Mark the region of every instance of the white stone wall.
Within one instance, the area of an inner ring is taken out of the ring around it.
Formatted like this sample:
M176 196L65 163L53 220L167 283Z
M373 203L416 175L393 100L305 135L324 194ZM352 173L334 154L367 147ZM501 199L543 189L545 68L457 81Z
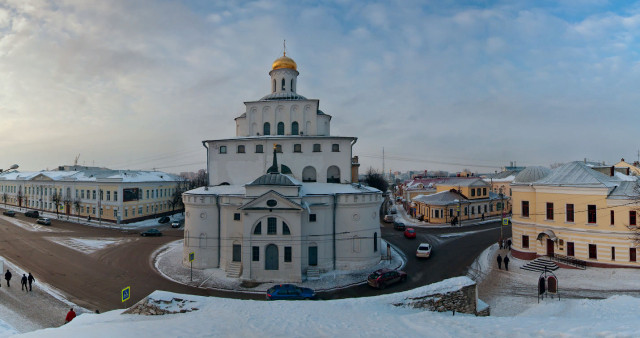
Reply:
M218 262L218 214L215 196L209 195L191 195L186 192L183 196L183 201L185 205L185 215L183 257L183 264L189 267L188 254L193 251L196 257L192 267L202 269L219 267Z
M252 180L266 173L267 169L272 165L273 155L273 144L280 144L283 152L277 154L278 164L284 164L290 168L295 179L303 181L302 173L305 167L312 166L316 171L317 182L327 182L327 169L331 166L338 167L340 174L340 183L351 183L351 156L352 152L351 144L356 138L342 137L315 137L311 138L301 137L270 137L272 138L217 140L208 142L209 154L210 185L217 185L226 182L233 185L248 183ZM320 144L322 152L313 152L313 144ZM294 152L294 144L301 144L302 153ZM263 146L263 153L255 153L257 143ZM332 144L339 144L339 152L332 152ZM244 145L245 153L237 153L238 145ZM226 154L220 153L220 146L226 146Z
M328 133L318 134L318 120L321 119L323 125L331 118L327 115L317 115L319 100L296 100L294 101L260 101L246 102L246 116L236 118L236 123L237 137L264 136L264 122L270 123L270 135L277 135L277 125L280 121L284 123L284 135L292 135L292 122L298 122L299 127L297 135L320 136L328 136Z
M382 198L380 194L346 194L342 195L338 195L338 205L336 217L336 231L338 240L336 241L337 263L336 269L345 270L358 269L373 265L379 262L382 251L380 244L381 232L379 218L379 208L382 202ZM374 237L376 244L377 250L374 250Z

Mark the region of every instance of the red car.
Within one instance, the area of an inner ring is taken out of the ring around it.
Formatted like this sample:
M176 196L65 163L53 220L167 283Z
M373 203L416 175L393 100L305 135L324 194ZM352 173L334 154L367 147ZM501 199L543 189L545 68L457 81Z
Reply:
M407 228L404 232L404 236L409 239L417 238L416 237L416 231L412 228Z
M369 275L367 281L369 285L376 288L383 289L388 285L398 282L404 282L407 278L407 274L403 271L387 269L379 269Z

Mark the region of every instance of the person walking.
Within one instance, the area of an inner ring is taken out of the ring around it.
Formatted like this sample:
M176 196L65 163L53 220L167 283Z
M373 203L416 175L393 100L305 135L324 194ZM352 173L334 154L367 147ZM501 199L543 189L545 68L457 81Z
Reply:
M507 242L508 249L509 251L512 243L511 239L508 239Z
M7 283L7 286L10 287L10 280L12 277L12 275L8 268L7 271L5 274L5 279Z
M27 278L28 279L29 291L32 291L32 284L35 280L35 279L31 273L29 271L29 274Z
M71 321L76 317L76 313L74 311L72 307L69 312L67 314L65 318L65 324L70 322Z
M504 260L505 270L508 271L508 267L509 259L507 255L505 255Z
M23 275L21 279L21 286L22 286L21 290L25 290L27 293L29 290L27 285L28 279L26 275L27 274L23 274Z
M499 247L499 249L502 249L503 247L503 241L501 237L498 241Z
M499 254L498 253L497 260L497 261L499 269L501 269L502 259L501 255Z

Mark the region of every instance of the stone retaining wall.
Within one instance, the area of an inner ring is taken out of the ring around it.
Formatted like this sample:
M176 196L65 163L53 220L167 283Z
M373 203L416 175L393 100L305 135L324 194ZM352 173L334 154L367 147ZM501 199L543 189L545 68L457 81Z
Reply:
M422 308L432 311L445 312L452 311L476 315L477 316L490 316L490 308L488 307L478 310L477 295L477 286L475 283L457 290L444 293L440 293L405 299L403 302L393 304L397 306L407 306L415 308Z

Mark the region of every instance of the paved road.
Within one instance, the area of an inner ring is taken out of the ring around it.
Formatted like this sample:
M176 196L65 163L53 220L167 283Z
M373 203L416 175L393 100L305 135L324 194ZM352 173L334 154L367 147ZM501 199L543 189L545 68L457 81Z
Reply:
M409 275L407 282L393 285L388 287L384 290L378 290L371 288L367 285L362 285L347 289L330 293L323 293L318 296L323 299L369 296L385 293L390 293L407 290L433 283L449 278L466 275L467 269L479 254L489 246L497 242L500 235L500 221L485 223L487 224L460 227L427 229L416 227L417 239L406 239L402 231L394 230L391 223L382 223L382 237L402 251L407 256L407 263L404 269ZM420 242L429 242L432 246L432 256L428 259L419 259L415 257L415 251ZM511 226L505 226L502 230L505 237L511 237Z
M183 237L182 229L172 229L167 226L161 227L164 237L140 237L138 231L124 231L119 229L99 228L52 219L52 225L47 227L35 224L35 219L19 214L14 218L0 215L0 255L33 274L40 281L56 287L71 301L86 308L104 311L124 307L120 300L120 289L131 286L131 299L127 305L131 305L155 290L163 290L181 293L250 299L263 299L262 295L254 295L201 289L187 286L170 281L161 276L152 265L151 254L166 243ZM418 238L414 240L405 239L400 231L393 230L390 224L382 223L382 237L405 252L408 259L406 270L409 274L409 280L405 283L389 287L384 293L405 290L439 281L448 278L465 274L466 269L480 252L495 242L499 235L499 223L460 228L428 229L417 228ZM319 296L326 299L373 295L382 293L363 285ZM87 253L70 247L83 241L114 241L113 246ZM429 241L433 246L433 258L418 261L414 255L416 247L422 241ZM505 235L510 235L510 229L505 228Z

